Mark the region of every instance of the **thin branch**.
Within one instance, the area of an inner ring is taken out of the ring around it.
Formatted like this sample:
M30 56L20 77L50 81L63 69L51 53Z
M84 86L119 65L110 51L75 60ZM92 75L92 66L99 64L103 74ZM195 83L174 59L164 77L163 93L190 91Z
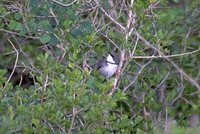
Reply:
M43 85L44 89L44 92L46 92L47 88L48 84L49 86L48 82L49 78L48 73L45 78L44 87Z
M161 87L167 79L169 77L170 73L170 72L169 70L163 79L154 90L155 92L158 88L159 90L159 87Z
M145 44L146 45L150 47L154 50L160 55L162 56L160 57L164 57L165 61L166 60L174 66L178 71L180 73L190 82L198 89L198 92L200 92L200 87L198 83L192 78L188 75L177 65L168 57L165 57L164 53L162 52L156 47L150 43L143 37L135 30L135 31L137 35Z
M23 74L26 70L26 69L25 67L21 73L20 77L20 81L18 85L21 86L23 79Z
M137 35L137 38L132 52L130 52L130 55L132 58L135 53L138 43L139 39Z
M107 40L108 38L108 42L109 41L120 51L122 51L120 47L110 38L106 35L102 33L100 34L105 37Z
M50 123L45 119L43 119L44 123L46 123L49 127L54 134L55 132L55 131L52 124Z
M27 38L32 39L39 39L39 37L29 36L25 35L21 35L21 34L16 32L10 31L4 29L0 29L0 31L1 31L11 34L16 35Z
M53 17L56 23L56 26L60 25L59 24L59 22L56 15L54 13L52 9L53 8L49 8L49 10Z
M138 55L134 56L132 56L129 58L136 59L150 59L165 58L171 58L185 56L190 55L196 53L200 51L200 49L197 50L196 50L189 52L182 53L178 54L170 55L165 55L161 56L163 55L156 56L152 55L153 56L136 56Z
M123 92L126 92L127 89L133 85L138 78L140 74L141 74L145 67L149 65L152 61L151 59L150 61L143 65L134 78L123 90Z
M182 96L180 98L188 104L192 106L194 105L194 103L188 100Z
M134 0L131 0L129 8L128 16L128 20L126 28L127 29L126 33L127 32L125 37L126 43L128 42L128 38L129 38L132 32L134 27L131 27L131 25L133 22L133 14L132 10L129 9L132 7Z
M19 53L17 49L16 49L14 45L10 40L9 38L8 40L9 42L12 46L16 53L16 58L13 69L4 87L4 90L6 88L14 73L16 69L17 63L18 63Z
M169 125L168 112L167 108L166 107L165 117L165 121L164 130L165 134L168 134Z
M182 97L182 94L184 89L183 82L183 78L182 74L180 74L181 76L181 83L180 87L181 85L180 89L181 88L178 95L171 101L170 105L174 105L172 104L178 100L178 99Z
M77 108L75 106L73 109L73 114L71 122L71 125L68 131L68 134L71 134L71 130L72 130L75 119L75 117L77 113Z
M118 22L113 18L101 7L99 7L104 14L113 22L118 26L124 31L126 31L126 28Z
M112 96L117 89L117 84L121 75L121 70L123 66L123 63L125 59L124 56L125 58L125 51L123 51L125 50L121 51L120 61L119 66L116 73L115 79L113 85L113 87L111 91L111 92L107 95Z
M123 70L122 70L125 59L125 50L121 50L120 55L120 61L115 77L112 90L111 91L109 94L109 96L112 96L117 89L117 85L121 76ZM126 41L126 43L128 43L128 39L130 36L132 32L132 28L130 28L132 20L132 14L133 14L131 10L131 7L128 14L128 16L129 16L127 21L127 25L126 28L124 27L120 24L117 23L119 22L115 22L122 30L127 31L124 33L126 33L125 37ZM106 15L107 16L112 20L112 19L114 20L113 18L100 8ZM132 7L134 0L131 0L130 5L128 6Z

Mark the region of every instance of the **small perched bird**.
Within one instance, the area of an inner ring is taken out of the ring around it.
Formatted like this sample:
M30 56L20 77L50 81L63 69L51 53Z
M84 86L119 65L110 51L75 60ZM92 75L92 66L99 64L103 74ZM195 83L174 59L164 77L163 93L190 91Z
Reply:
M115 74L117 70L119 63L120 60L116 54L117 53L111 52L111 53L109 52L107 56L108 57L106 57L103 59L97 64L97 68L101 75L107 78L109 78Z

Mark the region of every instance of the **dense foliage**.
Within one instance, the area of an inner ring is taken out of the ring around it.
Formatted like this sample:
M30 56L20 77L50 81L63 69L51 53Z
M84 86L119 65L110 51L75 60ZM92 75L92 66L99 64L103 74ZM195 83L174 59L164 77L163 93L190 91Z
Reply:
M0 133L97 133L181 133L197 133L200 129L199 125L200 103L200 29L200 0L101 0L12 0L14 1L0 0L0 36ZM116 50L121 58L121 64L116 75L110 79L106 79L100 75L95 68L95 64L112 49Z

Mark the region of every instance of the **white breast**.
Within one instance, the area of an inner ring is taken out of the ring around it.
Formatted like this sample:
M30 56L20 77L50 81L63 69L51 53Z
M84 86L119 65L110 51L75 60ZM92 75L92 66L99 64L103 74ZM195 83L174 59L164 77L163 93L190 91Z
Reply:
M109 78L117 71L118 65L114 64L109 64L108 62L108 65L100 68L99 70L102 76L103 75L105 77Z

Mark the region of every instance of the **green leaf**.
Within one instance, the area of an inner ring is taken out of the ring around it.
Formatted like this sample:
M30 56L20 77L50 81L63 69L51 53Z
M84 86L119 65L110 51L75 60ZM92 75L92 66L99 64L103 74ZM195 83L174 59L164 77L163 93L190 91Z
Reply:
M29 32L34 33L32 34L39 32L37 31L38 29L38 24L37 24L35 19L31 19L27 24L29 28Z
M44 35L40 36L40 41L45 44L46 43L48 43L51 39L51 37L47 34L42 34Z
M182 0L173 0L173 2L178 3Z
M41 5L40 1L36 0L30 0L27 8L28 8L29 11L33 12L37 12L40 5Z
M87 82L87 86L92 89L95 89L96 87L96 86L95 82L96 84L95 77L90 76Z
M69 19L69 20L74 21L78 18L77 17L75 14L74 10L69 8L66 13Z
M20 13L16 13L15 15L15 19L18 20L20 20L22 18L22 14Z
M49 42L49 44L53 46L59 43L59 41L55 35L52 34L50 35L51 39Z
M1 84L5 82L6 80L6 76L5 76L7 72L7 70L5 69L0 69L0 83L1 81L0 85L1 87Z
M46 20L44 21L42 21L38 24L39 28L43 29L44 31L53 32L52 26L50 22Z
M22 30L22 24L19 22L15 21L11 21L9 25L10 29L12 30L16 30L17 31Z
M65 27L69 27L72 23L72 21L70 20L65 20L63 24Z
M37 119L36 118L32 118L32 123L36 126L38 126L40 121Z
M2 15L6 13L6 8L4 8L1 4L0 7L0 14Z
M22 28L20 32L20 35L24 35L27 34L28 31L26 27L24 26L22 26Z
M82 22L76 27L71 30L71 34L76 37L77 36L86 36L84 35L89 34L95 31L94 30L94 29L91 21L84 21Z
M90 66L91 65L95 65L97 62L98 61L94 58L91 58L89 61Z
M68 66L73 69L75 66L75 64L71 62L70 63L69 61Z

